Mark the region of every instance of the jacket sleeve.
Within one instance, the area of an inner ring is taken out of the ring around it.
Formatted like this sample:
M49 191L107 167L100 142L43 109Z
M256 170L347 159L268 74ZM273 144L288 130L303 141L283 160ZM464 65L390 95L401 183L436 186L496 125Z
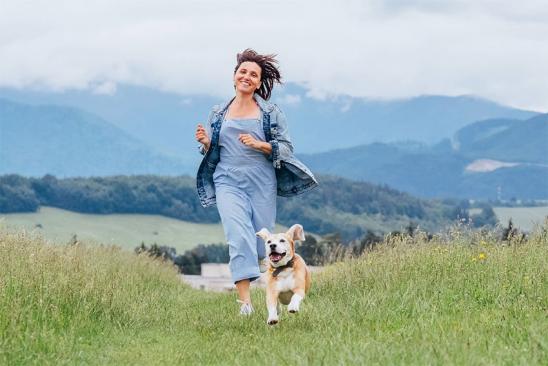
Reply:
M276 118L277 126L273 131L273 135L271 141L269 141L272 147L272 152L267 158L272 161L275 168L280 169L282 160L287 160L293 155L293 146L290 138L285 114L280 110L278 106L275 106L273 117Z
M214 112L213 113L213 109L209 114L207 121L204 126L207 134L211 141L212 135L211 133L212 131L211 125ZM205 155L206 151L203 144L199 143L197 147L199 151L202 155Z

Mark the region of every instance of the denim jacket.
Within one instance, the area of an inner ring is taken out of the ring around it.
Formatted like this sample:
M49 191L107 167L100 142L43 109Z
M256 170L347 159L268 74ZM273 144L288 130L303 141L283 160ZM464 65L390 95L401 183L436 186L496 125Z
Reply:
M272 162L275 169L277 184L277 195L287 197L303 193L317 186L317 181L310 170L294 156L292 144L289 137L286 119L283 113L278 106L267 101L255 93L254 97L262 112L263 119L262 123L266 141L272 145L272 153L266 158ZM209 150L205 151L202 144L198 145L199 150L204 156L198 170L196 180L198 196L203 207L213 206L216 202L215 189L213 179L213 174L217 164L220 160L219 134L224 116L232 100L223 104L214 106L210 113L205 127L211 141Z

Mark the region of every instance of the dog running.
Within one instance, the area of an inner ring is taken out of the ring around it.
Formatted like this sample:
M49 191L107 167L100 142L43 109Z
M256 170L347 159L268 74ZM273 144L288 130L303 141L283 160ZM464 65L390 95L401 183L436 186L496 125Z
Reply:
M268 317L267 324L272 325L277 324L279 320L280 304L287 305L288 313L295 313L299 311L300 304L311 285L311 276L310 271L302 257L295 253L295 240L305 240L303 227L299 224L295 224L284 233L272 234L265 227L255 234L264 240L269 263L269 268L266 274L266 301L268 313Z

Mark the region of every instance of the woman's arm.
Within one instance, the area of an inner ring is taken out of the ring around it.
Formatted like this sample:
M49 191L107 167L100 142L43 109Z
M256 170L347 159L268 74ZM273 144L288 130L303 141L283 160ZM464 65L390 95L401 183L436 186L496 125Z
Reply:
M290 138L285 114L281 111L277 105L275 107L273 117L277 123L277 127L275 132L275 136L272 136L272 140L268 142L271 146L271 152L267 159L273 161L274 168L281 168L281 160L288 160L293 153L293 146Z
M269 155L271 154L272 148L271 144L267 142L255 139L251 134L239 134L238 138L241 143L254 149L264 153L264 154Z
M242 143L257 150L262 152L267 155L267 159L271 160L276 168L281 168L281 160L287 159L293 154L293 146L290 139L285 116L276 105L272 116L275 120L277 124L275 131L275 136L271 136L271 140L267 142L258 140L254 138L249 134L240 134L239 139Z
M260 142L259 149L259 150L265 154L265 155L270 156L272 152L272 146L270 143L266 142Z
M201 126L205 129L205 133L207 137L207 143L200 143L198 146L199 152L203 155L207 152L210 146L211 140L211 124L212 120L213 112L210 112L207 121L204 126ZM200 124L197 130L196 137L198 141L198 132L200 128Z

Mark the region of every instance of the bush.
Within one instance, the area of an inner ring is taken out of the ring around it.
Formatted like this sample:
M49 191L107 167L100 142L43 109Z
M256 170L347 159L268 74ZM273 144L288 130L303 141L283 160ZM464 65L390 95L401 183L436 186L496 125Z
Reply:
M137 254L145 253L152 257L171 261L177 266L180 272L185 274L200 275L201 273L201 263L228 263L229 261L228 245L222 243L205 245L201 244L181 255L177 255L175 247L160 246L155 243L148 247L143 243L138 247L134 249Z
M211 244L207 245L201 244L194 248L185 252L184 254L176 257L174 263L179 267L181 272L185 274L201 274L201 263L229 263L229 254L228 245L221 243L218 244Z
M28 180L22 177L15 175L8 175L4 176L0 176L0 213L19 212L35 212L38 208L40 203Z
M496 215L492 207L486 203L481 206L481 213L471 217L473 226L478 228L486 226L493 227L497 224L498 220L497 221Z

